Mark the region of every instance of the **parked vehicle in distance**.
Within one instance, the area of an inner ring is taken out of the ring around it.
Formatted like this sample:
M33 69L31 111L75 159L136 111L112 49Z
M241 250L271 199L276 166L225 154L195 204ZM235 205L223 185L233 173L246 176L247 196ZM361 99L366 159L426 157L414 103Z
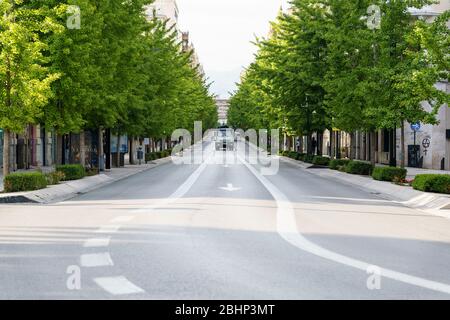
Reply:
M235 148L235 137L234 132L232 129L226 128L221 128L216 132L215 147L216 151L224 150L229 151L233 151Z

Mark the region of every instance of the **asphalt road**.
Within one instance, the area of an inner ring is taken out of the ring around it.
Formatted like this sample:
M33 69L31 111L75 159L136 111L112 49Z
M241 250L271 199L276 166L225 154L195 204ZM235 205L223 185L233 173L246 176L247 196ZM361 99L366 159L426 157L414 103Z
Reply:
M260 166L248 164L242 147L236 152L216 152L206 143L202 154L207 161L201 164L181 165L167 164L65 202L49 205L0 205L0 298L5 299L305 299L450 299L450 220L407 208L350 185L332 182L313 174L312 169L303 169L281 161L278 173L272 176L261 176Z

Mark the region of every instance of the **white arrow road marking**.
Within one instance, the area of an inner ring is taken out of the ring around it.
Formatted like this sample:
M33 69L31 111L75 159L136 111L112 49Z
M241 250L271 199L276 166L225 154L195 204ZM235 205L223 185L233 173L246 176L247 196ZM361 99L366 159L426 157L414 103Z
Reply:
M94 280L98 285L111 294L116 295L124 295L133 294L144 293L144 290L138 287L122 276L116 277L109 277L95 278Z
M242 189L242 188L233 187L233 184L232 183L228 183L227 186L228 187L220 187L220 189L230 192L238 191Z
M110 240L110 238L94 238L84 241L86 242L82 245L85 247L105 247L109 246Z
M323 258L367 272L368 269L374 265L372 264L339 254L323 248L308 240L297 230L297 223L293 206L286 196L273 184L267 178L263 176L252 166L247 163L243 158L239 156L239 160L247 167L272 195L277 204L277 231L282 238L291 244L303 250ZM380 268L381 276L408 284L440 292L450 294L450 285L414 276L384 268Z
M109 253L98 253L96 254L85 254L81 255L80 259L80 263L82 267L95 267L112 266L114 265L110 255Z

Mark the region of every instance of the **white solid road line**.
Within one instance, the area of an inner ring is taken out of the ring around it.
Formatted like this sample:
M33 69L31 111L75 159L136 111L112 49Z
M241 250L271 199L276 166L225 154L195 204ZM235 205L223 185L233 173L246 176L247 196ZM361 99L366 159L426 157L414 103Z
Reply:
M172 204L177 200L183 197L192 187L198 179L204 170L206 169L213 154L211 151L206 158L201 164L187 179L179 188L168 197L152 205L147 206L143 208L134 210L131 212L137 213L150 212L155 209Z
M109 253L97 253L93 254L85 254L81 255L80 259L80 263L82 267L95 267L114 266L113 262Z
M95 233L113 233L117 232L120 228L122 226L118 225L106 225L102 226L97 230L96 229Z
M83 245L85 247L105 247L109 246L110 242L110 238L109 237L107 238L94 238L86 240Z
M111 294L116 295L126 295L133 294L144 293L145 291L132 283L123 276L116 277L107 277L95 278L94 281L95 282L106 291Z
M277 231L282 238L291 244L301 249L320 257L361 270L367 273L374 265L336 253L321 247L308 240L298 231L294 208L286 196L273 184L265 177L260 174L254 167L249 164L240 156L238 156L239 160L246 166L271 194L277 203ZM388 269L379 267L381 272L381 276L408 284L440 292L450 294L450 285L417 277Z
M153 209L172 203L186 194L195 183L206 168L208 164L208 160L212 155L210 154L207 158L188 178L178 189L167 198L145 208L134 210L131 212L139 213L151 211ZM114 295L121 295L142 293L146 292L132 283L122 276L116 277L105 277L95 278L94 281L107 292ZM112 266L113 262L108 252L104 254L86 254L81 256L81 265L85 267L102 266ZM104 225L95 232L98 233L110 233L117 232L121 225ZM130 221L136 217L134 216L120 216L111 220L111 223L121 223ZM85 247L89 244L93 246L107 243L102 241L99 239L90 239L85 243Z

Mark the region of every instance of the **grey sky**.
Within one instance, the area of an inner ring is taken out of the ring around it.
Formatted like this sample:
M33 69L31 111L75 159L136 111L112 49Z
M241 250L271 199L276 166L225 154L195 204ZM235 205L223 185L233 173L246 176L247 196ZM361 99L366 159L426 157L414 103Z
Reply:
M251 63L256 49L250 42L254 40L256 36L266 36L269 30L269 22L276 17L280 5L287 6L288 0L177 0L179 11L179 23L181 31L190 31L190 35L205 71L210 80L215 82L212 87L212 92L222 97L228 97L228 92L235 89L234 83L238 81L243 68Z

